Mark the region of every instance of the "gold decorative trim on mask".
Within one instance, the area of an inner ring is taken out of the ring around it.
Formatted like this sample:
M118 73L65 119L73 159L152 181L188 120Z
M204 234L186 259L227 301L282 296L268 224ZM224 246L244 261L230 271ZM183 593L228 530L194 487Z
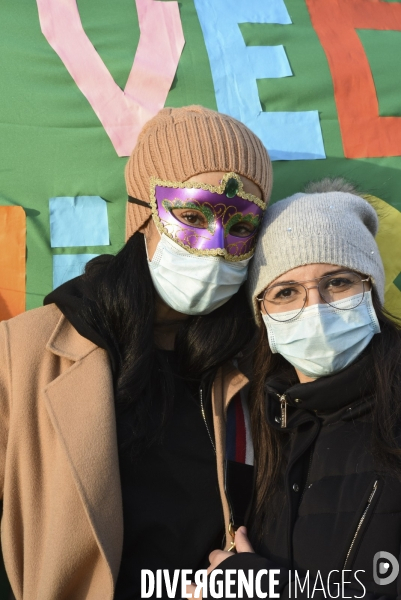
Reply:
M227 183L229 179L233 178L238 181L238 191L236 195L242 198L257 204L262 210L266 210L267 206L263 200L252 194L246 193L243 188L243 183L239 175L233 172L229 172L224 175L219 186L213 186L209 184L191 181L186 182L182 182L163 180L152 176L150 180L150 193L154 195L154 189L156 185L158 186L179 189L177 188L184 189L186 188L191 189L200 189L223 195L226 188Z
M265 211L267 207L266 203L255 195L244 192L243 183L239 175L233 172L229 172L224 175L219 185L215 186L209 184L191 181L185 182L163 180L152 176L150 179L150 202L153 220L159 232L165 234L178 245L190 253L199 256L221 256L230 261L235 262L245 260L253 256L255 252L255 248L245 254L237 256L231 254L224 248L201 250L188 246L172 235L164 226L157 212L157 202L155 194L155 186L166 187L176 189L200 189L223 195L225 191L228 180L234 177L238 182L238 190L236 195L242 198L254 203Z

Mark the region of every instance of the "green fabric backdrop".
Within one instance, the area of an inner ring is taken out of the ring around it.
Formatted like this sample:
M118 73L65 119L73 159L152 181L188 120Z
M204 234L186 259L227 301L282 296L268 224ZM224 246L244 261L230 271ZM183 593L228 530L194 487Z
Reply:
M126 158L119 158L92 108L40 31L36 2L20 0L3 6L0 30L2 45L0 64L2 91L0 103L0 205L23 205L27 215L27 309L40 306L44 295L52 289L52 253L89 253L116 252L124 242L125 191L123 173ZM327 160L275 162L273 201L299 190L308 180L330 175L344 175L400 210L401 157L350 160L344 158L330 72L324 52L313 28L304 0L285 0L293 24L289 26L244 23L240 27L247 45L284 45L294 76L281 79L265 79L257 81L263 110L319 110ZM103 0L80 0L79 9L85 30L117 83L124 88L140 36L134 0L116 0L111 4ZM50 250L48 198L63 195L101 195L108 203L111 246ZM216 109L216 103L208 58L193 0L179 3L186 43L166 105L173 106L197 103ZM359 31L360 36L370 61L377 88L381 115L400 114L399 89L397 83L401 77L397 62L401 46L401 32Z

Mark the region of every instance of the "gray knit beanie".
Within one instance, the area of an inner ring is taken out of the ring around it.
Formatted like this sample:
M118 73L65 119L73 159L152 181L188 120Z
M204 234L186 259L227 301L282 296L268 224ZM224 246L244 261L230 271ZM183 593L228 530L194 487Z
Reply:
M384 270L378 247L374 238L378 229L378 217L372 206L363 198L351 193L339 191L330 191L326 193L298 193L274 204L267 209L258 237L255 255L250 264L247 285L247 291L257 323L261 324L260 307L256 299L271 282L291 269L304 265L316 263L324 263L342 266L370 276L382 304L384 303Z

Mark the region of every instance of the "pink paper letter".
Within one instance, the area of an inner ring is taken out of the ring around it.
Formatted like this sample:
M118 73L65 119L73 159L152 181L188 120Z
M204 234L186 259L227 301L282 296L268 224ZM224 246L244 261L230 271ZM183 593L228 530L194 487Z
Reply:
M164 2L152 0L136 0L140 32L140 39L131 71L124 91L119 88L83 29L76 0L37 0L41 29L48 42L59 56L79 88L88 100L111 140L118 156L129 156L136 142L138 135L144 124L163 107L174 77L185 41L177 2Z

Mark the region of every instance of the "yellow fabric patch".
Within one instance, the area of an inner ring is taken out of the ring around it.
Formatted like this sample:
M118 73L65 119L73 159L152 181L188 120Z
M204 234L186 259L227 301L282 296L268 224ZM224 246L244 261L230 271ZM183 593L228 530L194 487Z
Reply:
M385 308L392 314L401 318L401 289L394 283L396 279L401 280L401 212L383 200L371 195L364 195L364 197L375 209L378 215L380 223L378 233L376 239L383 261L385 272Z

